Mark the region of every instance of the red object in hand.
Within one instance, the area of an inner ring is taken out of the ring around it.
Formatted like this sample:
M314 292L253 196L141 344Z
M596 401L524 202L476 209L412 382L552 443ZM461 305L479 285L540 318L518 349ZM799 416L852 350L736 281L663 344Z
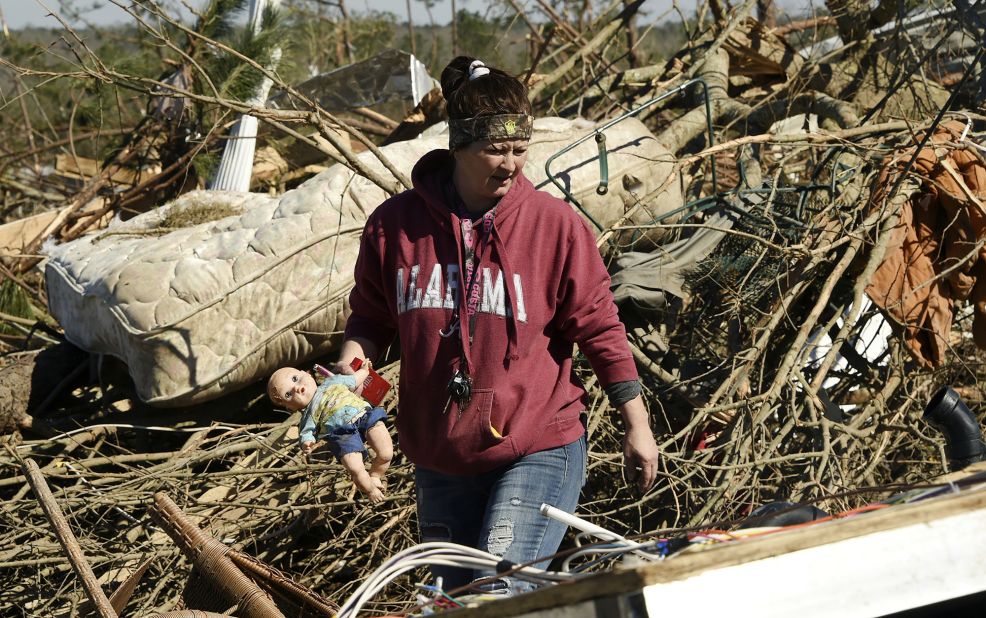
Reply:
M363 389L361 396L374 406L379 406L384 397L391 387L390 383L383 378L371 367L368 368L369 373L368 377L364 380ZM354 371L359 370L364 363L363 359L357 357L353 359L350 365Z

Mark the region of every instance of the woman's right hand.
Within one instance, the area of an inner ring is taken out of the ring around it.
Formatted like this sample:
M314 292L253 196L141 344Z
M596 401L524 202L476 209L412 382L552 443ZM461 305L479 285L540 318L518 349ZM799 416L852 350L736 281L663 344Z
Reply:
M340 360L330 366L330 370L333 374L342 375L353 375L356 373L353 369L350 362L344 362Z
M342 343L339 354L339 359L331 368L332 372L347 375L351 375L355 373L351 365L354 358L369 359L375 359L377 354L376 346L366 338L358 338L347 339Z

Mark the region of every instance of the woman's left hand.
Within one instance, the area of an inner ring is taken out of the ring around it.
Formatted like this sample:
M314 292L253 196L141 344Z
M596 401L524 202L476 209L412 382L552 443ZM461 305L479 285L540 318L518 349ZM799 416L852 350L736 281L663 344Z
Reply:
M654 486L657 476L657 462L659 455L659 450L648 422L648 415L641 396L639 396L619 407L625 426L625 434L623 440L623 448L625 475L628 481L635 482L640 492L645 493Z

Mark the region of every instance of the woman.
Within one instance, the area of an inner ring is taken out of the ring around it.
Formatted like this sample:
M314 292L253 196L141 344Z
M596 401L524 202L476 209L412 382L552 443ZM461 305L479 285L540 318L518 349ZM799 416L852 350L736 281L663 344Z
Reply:
M655 481L658 450L649 426L632 356L609 289L609 278L588 227L568 204L536 189L523 174L533 122L526 87L512 76L467 57L456 57L442 73L441 83L449 117L450 148L424 154L412 170L413 189L387 200L371 214L363 234L340 364L344 368L354 356L373 358L399 335L402 359L397 424L400 448L414 465L421 541L450 541L486 550L516 564L556 553L566 527L538 514L542 502L574 512L585 476L585 391L572 370L573 344L578 344L625 422L624 454L628 475L645 492ZM447 590L489 573L435 567ZM494 585L518 592L531 585L508 577Z

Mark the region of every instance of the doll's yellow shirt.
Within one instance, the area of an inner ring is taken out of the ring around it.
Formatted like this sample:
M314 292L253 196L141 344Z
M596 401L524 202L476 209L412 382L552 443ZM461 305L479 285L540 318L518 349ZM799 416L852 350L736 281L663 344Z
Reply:
M348 424L370 407L364 399L353 392L344 384L331 384L324 389L314 411L314 418L316 426L324 429L335 428Z

